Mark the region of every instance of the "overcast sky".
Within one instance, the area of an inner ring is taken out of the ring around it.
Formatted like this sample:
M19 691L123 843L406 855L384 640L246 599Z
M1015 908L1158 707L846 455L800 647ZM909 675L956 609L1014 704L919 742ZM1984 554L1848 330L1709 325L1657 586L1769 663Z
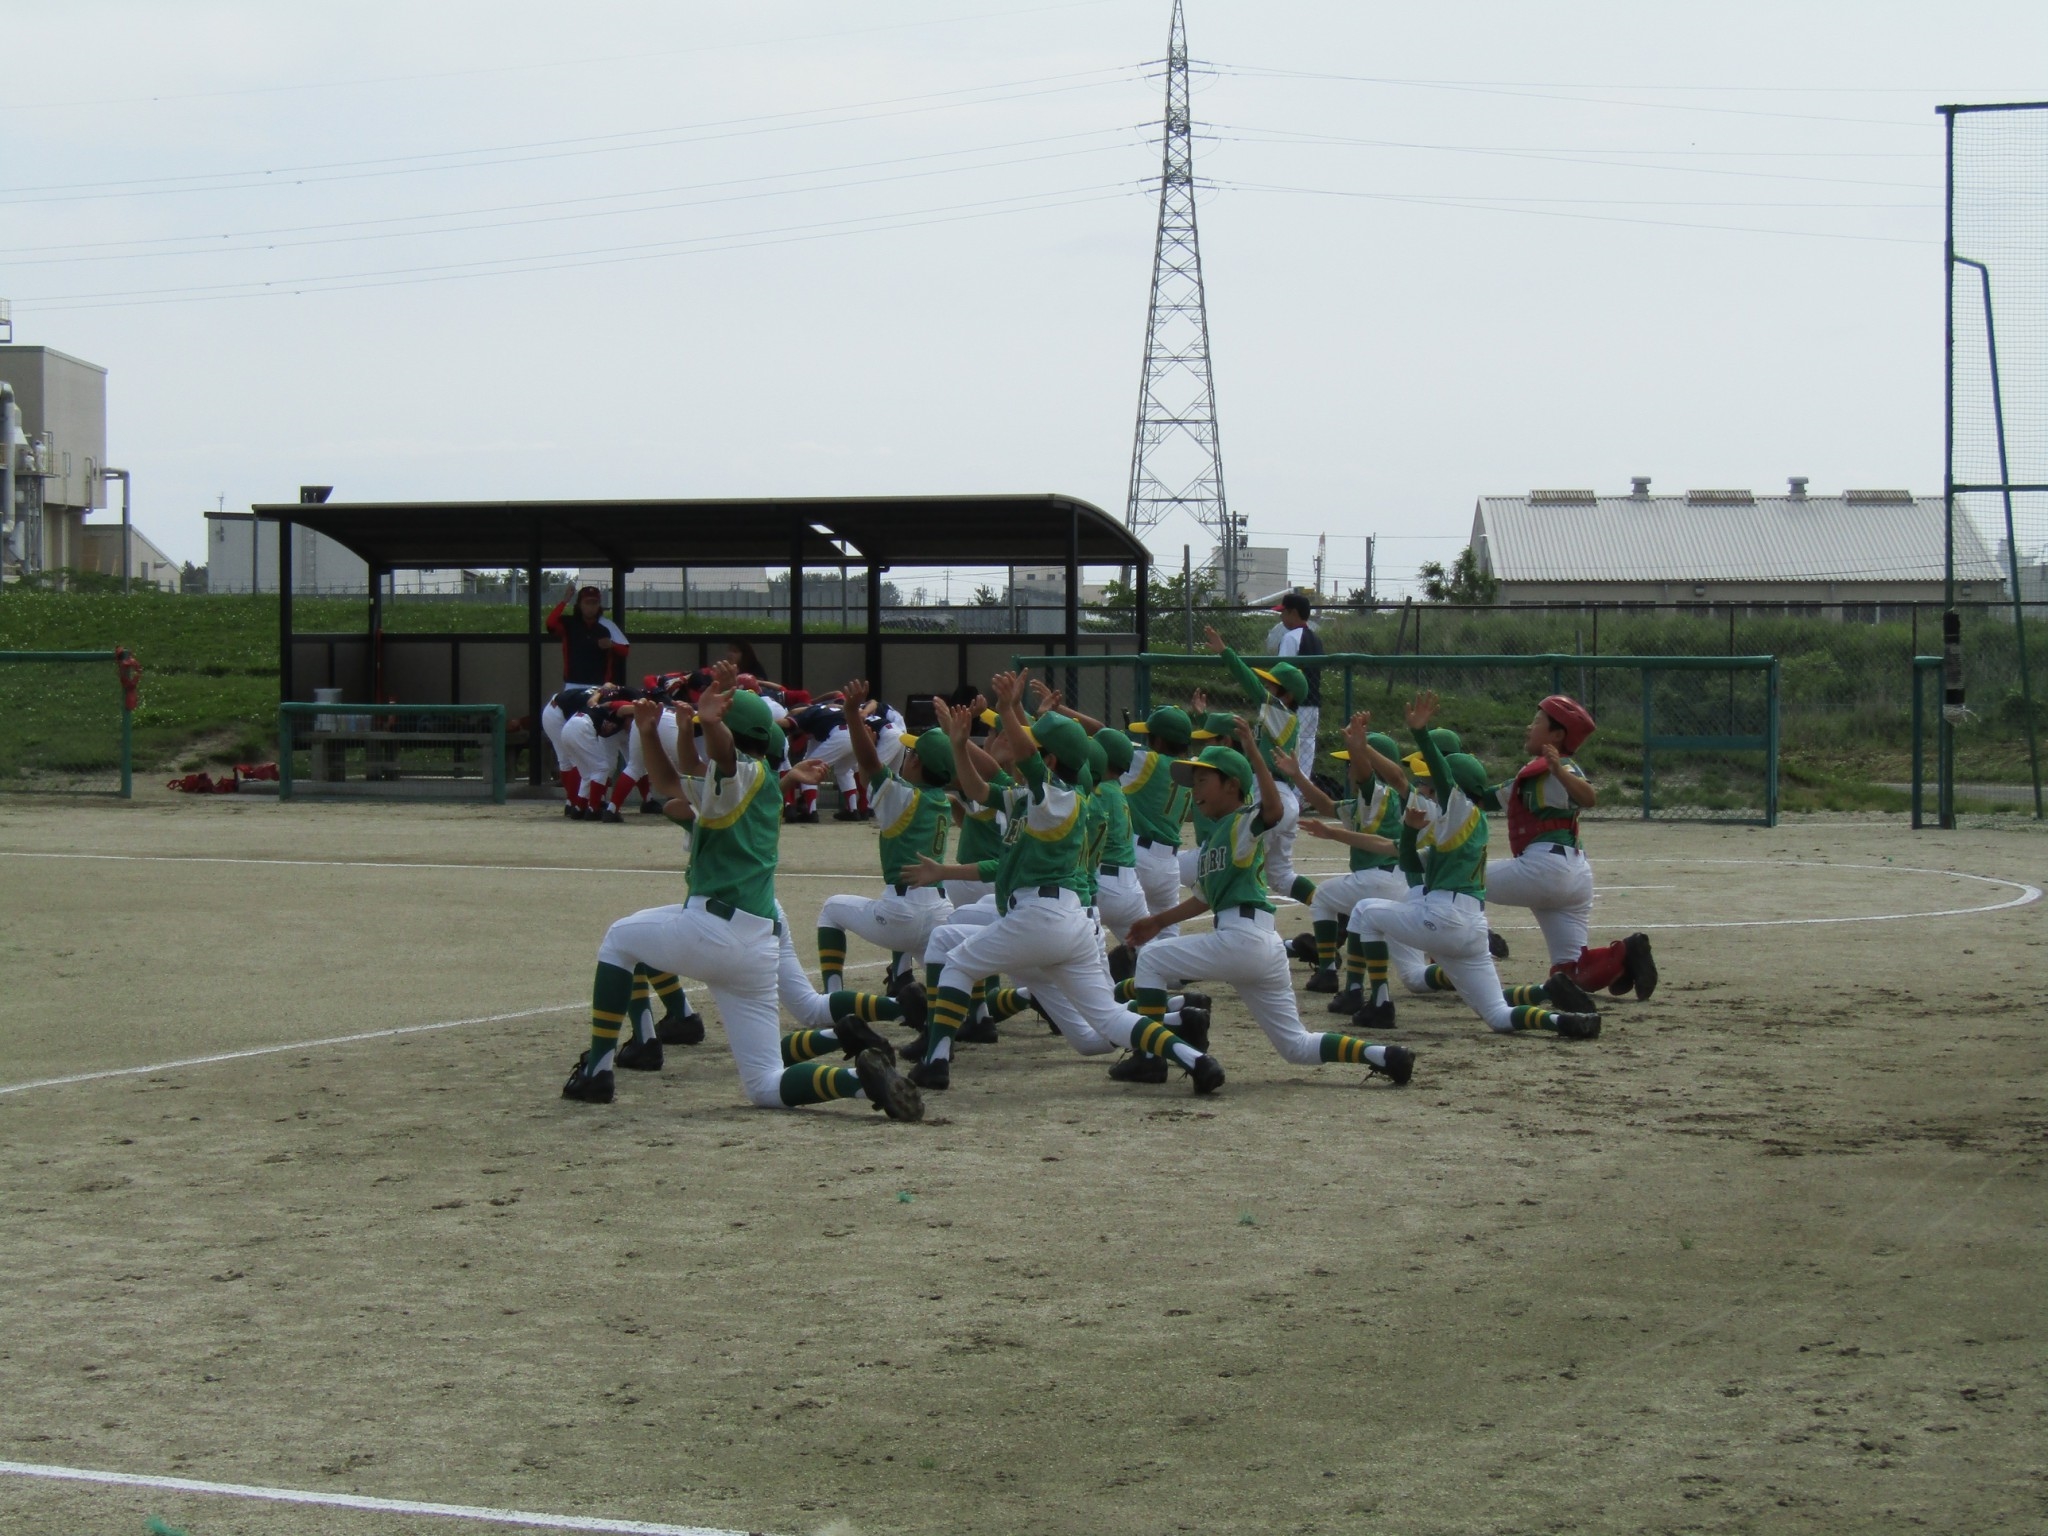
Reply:
M334 483L338 499L1063 491L1124 512L1156 212L1157 124L1170 0L872 0L867 4L265 3L68 3L8 10L0 120L0 296L14 300L15 334L109 368L109 460L133 471L138 525L175 558L204 560L202 509L293 497L300 482ZM1328 589L1356 584L1375 533L1383 592L1463 545L1476 496L1541 486L1772 489L1941 486L1941 139L1936 103L2048 95L2048 4L1854 2L1374 5L1314 0L1190 0L1201 224L1227 485L1257 544L1287 543L1305 583L1318 534L1329 535ZM1171 522L1147 536L1162 563L1206 538Z

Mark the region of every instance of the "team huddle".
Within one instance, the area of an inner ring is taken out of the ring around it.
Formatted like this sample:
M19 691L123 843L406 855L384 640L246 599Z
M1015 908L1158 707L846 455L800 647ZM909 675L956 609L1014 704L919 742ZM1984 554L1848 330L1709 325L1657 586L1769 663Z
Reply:
M1352 1064L1404 1086L1417 1069L1411 1048L1365 1037L1394 1025L1393 977L1411 992L1454 991L1490 1028L1592 1040L1602 1031L1595 993L1651 995L1658 973L1645 935L1588 947L1593 885L1577 822L1597 793L1572 756L1596 727L1587 711L1562 694L1542 700L1526 733L1527 764L1501 783L1437 719L1438 699L1424 692L1405 707L1409 754L1360 712L1345 727L1343 794L1332 797L1310 773L1315 742L1303 732L1309 680L1291 661L1256 669L1208 631L1210 649L1257 706L1244 715L1212 709L1204 692L1118 729L1084 715L1025 672L997 674L986 698L932 702L934 725L914 734L857 679L807 722L728 658L700 674L596 696L607 771L689 830L688 900L616 920L599 945L588 1045L562 1090L572 1100L611 1102L618 1070L659 1071L665 1046L705 1039L681 979L709 988L750 1102L771 1108L862 1098L893 1119L921 1119L926 1095L949 1088L957 1044L998 1041L997 1025L1029 1009L1081 1056L1123 1053L1108 1075L1121 1083L1160 1083L1183 1071L1199 1095L1224 1087L1203 983L1228 983L1281 1057L1293 1065ZM828 777L840 783L843 818L876 823L881 895L832 895L819 911L817 982L803 969L774 882L783 825L815 819L815 792ZM1502 986L1487 902L1531 908L1549 949L1550 972L1535 984ZM1303 834L1347 847L1349 871L1319 883L1294 869L1294 843ZM889 953L886 982L875 992L846 986L850 937ZM1327 995L1338 1029L1307 1029L1289 965L1291 953L1312 965L1307 991ZM1276 933L1277 894L1310 908L1313 930L1292 948ZM587 768L563 755L570 809L592 814ZM1511 857L1489 865L1490 809L1504 811ZM875 1027L886 1022L914 1032L900 1048ZM809 746L793 756L789 731L803 729ZM626 796L600 793L613 817Z

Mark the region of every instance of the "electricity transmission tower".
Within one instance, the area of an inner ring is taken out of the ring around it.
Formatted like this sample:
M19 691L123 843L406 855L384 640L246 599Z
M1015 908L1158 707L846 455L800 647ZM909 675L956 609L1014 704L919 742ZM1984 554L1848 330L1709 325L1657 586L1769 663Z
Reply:
M1167 62L1162 172L1155 255L1126 524L1140 535L1177 509L1188 512L1217 539L1225 600L1237 599L1237 523L1227 512L1196 217L1188 56L1181 0L1174 1Z

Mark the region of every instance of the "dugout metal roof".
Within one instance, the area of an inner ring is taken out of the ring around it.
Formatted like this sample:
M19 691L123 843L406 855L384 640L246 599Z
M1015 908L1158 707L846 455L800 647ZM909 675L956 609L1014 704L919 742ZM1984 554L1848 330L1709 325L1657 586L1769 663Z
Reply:
M1095 505L1071 496L1051 494L817 498L346 502L258 504L256 517L315 529L360 555L373 569L554 567L634 569L643 567L782 566L1008 564L1151 564L1148 550L1130 530Z
M1709 582L1855 583L1944 580L1944 499L1898 491L1848 491L1838 495L1760 495L1738 490L1698 490L1676 495L1596 496L1593 492L1551 491L1479 499L1470 540L1492 574L1505 582ZM1969 519L1956 519L1956 577L1959 582L2001 582L2003 570Z

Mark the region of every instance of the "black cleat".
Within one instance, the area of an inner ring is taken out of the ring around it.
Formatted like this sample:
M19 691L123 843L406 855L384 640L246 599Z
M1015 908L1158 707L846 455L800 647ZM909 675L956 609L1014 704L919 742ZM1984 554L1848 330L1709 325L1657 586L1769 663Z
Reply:
M1184 990L1181 994L1182 1008L1196 1008L1206 1011L1213 1010L1213 1000L1210 994L1194 990Z
M649 796L641 800L639 807L640 814L647 815L662 815L665 811L666 801L657 797Z
M659 1037L645 1041L635 1040L627 1042L618 1047L615 1054L615 1067L621 1070L656 1072L661 1071L663 1066L663 1048Z
M1199 1052L1206 1054L1210 1043L1211 1014L1208 1008L1189 1005L1181 1010L1179 1024L1172 1026L1173 1032Z
M921 1029L908 1040L904 1044L898 1051L902 1060L913 1064L922 1061L929 1048L930 1043L928 1030Z
M894 998L903 1011L902 1024L914 1033L921 1034L925 1032L929 1016L928 999L925 987L913 981L901 987Z
M889 1060L876 1050L863 1050L854 1057L854 1067L864 1092L873 1107L894 1120L919 1121L923 1118L923 1102L918 1086L896 1071Z
M1389 1045L1384 1048L1385 1067L1375 1067L1368 1062L1369 1074L1385 1075L1396 1087L1408 1085L1412 1077L1415 1059L1414 1051L1399 1045Z
M565 809L565 814L569 819L581 821L590 819L593 813L588 807L579 803L567 805Z
M1127 1053L1107 1071L1111 1081L1140 1084L1163 1084L1168 1078L1167 1062L1161 1057L1132 1052Z
M1107 962L1110 975L1113 981L1122 982L1135 974L1136 952L1131 947L1123 943L1119 943L1108 951Z
M1341 984L1337 969L1332 965L1320 965L1308 979L1305 985L1305 991L1312 993L1325 993L1334 994L1340 991Z
M1507 941L1498 933L1490 929L1488 933L1488 944L1489 952L1495 960L1503 960L1510 957L1510 950Z
M832 1026L843 1054L850 1059L868 1051L878 1052L889 1065L893 1066L897 1059L896 1049L882 1034L866 1021L852 1016L834 1021Z
M1291 959L1314 966L1318 959L1318 954L1315 939L1312 933L1303 933L1293 936L1286 944L1287 951Z
M857 822L863 819L860 812L849 807L843 806L832 814L835 822L848 823Z
M1390 997L1384 1001L1376 1003L1365 1002L1353 1017L1353 1029L1380 1030L1395 1028L1395 1005Z
M1335 1015L1354 1016L1364 1008L1364 996L1362 986L1354 984L1341 990L1333 997L1328 1005L1328 1012Z
M575 1062L570 1076L562 1091L562 1097L589 1103L609 1104L615 1099L615 1079L612 1070L591 1074L586 1071L587 1057L579 1056Z
M1644 933L1634 933L1624 940L1625 955L1637 1000L1648 1001L1658 985L1658 970L1652 954L1650 941Z
M1034 997L1027 996L1026 1000L1027 1004L1044 1022L1049 1033L1058 1036L1064 1033L1046 1008Z
M1204 1054L1190 1070L1196 1095L1211 1095L1225 1084L1224 1070L1216 1059Z
M705 1039L705 1024L700 1014L688 1011L677 1014L669 1014L657 1021L655 1028L656 1039L666 1045L692 1046L702 1044Z
M1559 1012L1553 1015L1555 1032L1562 1038L1575 1039L1594 1039L1600 1035L1602 1026L1600 1015L1595 1013Z
M1575 1013L1593 1013L1597 1011L1597 1002L1565 972L1552 972L1545 984L1547 999L1559 1009Z
M788 825L815 825L820 823L820 815L815 809L801 810L791 807L785 811L784 823Z
M921 1061L912 1067L907 1075L909 1082L918 1088L934 1091L946 1091L950 1085L950 1057L935 1060Z
M997 1025L987 1015L985 1011L978 1011L961 1029L956 1037L961 1043L982 1044L994 1044L999 1042L999 1033Z
M596 819L605 824L624 825L624 819L617 806L607 802L598 813Z
M573 802L565 802L563 806L563 814L566 819L577 819L583 807Z

